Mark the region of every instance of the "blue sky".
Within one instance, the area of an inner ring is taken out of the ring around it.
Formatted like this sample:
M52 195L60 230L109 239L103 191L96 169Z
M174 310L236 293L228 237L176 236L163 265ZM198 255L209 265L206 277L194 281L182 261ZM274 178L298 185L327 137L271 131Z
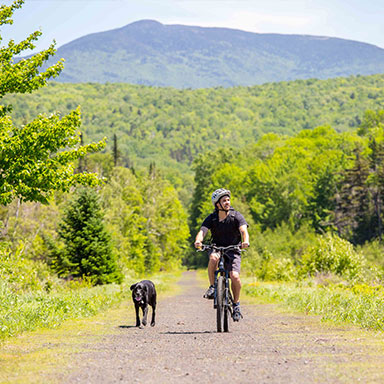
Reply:
M86 34L118 28L140 19L153 19L166 24L179 24L235 28L253 32L316 35L337 37L371 43L384 49L384 0L233 0L26 0L23 8L15 12L13 26L1 26L0 33L5 44L10 38L21 40L34 30L41 29L43 33L37 44L37 50L47 48L54 38L58 47ZM1 0L2 4L10 5L13 1Z

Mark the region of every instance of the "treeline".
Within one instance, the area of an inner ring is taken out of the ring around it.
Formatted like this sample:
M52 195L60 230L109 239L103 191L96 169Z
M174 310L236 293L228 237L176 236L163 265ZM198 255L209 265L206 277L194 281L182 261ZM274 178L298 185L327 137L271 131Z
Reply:
M4 280L13 282L16 290L48 286L56 280L52 273L67 279L88 278L92 282L98 284L122 281L122 275L152 273L162 270L177 270L181 265L189 234L185 212L177 196L177 192L171 184L163 179L155 167L143 174L134 174L130 169L115 167L111 172L104 185L96 190L83 187L74 190L70 193L57 193L47 206L40 203L22 203L18 200L0 210L0 231L2 268L0 274ZM6 267L10 254L15 256L12 266Z
M82 130L87 143L107 136L110 151L113 145L113 135L116 134L122 157L122 165L148 166L154 158L159 167L167 167L175 178L191 174L189 166L198 154L221 148L237 147L242 148L250 142L255 142L267 133L276 133L284 135L293 135L304 129L312 129L324 125L330 125L338 132L354 130L361 124L365 110L377 108L384 105L384 75L374 75L322 80L315 79L265 84L261 86L188 90L139 86L124 84L62 84L54 83L30 95L8 95L3 99L14 106L12 116L16 124L23 124L41 113L49 114L57 110L64 114L81 105L82 113Z
M257 142L241 149L225 150L221 149L215 152L200 155L194 163L196 188L191 212L192 230L196 231L203 219L211 210L209 198L211 191L220 186L225 186L233 192L233 205L245 214L250 224L250 230L254 248L249 250L247 257L257 264L254 268L262 268L263 261L271 257L288 259L298 265L302 263L301 254L314 242L317 235L332 233L345 239L357 246L361 246L382 238L384 213L383 214L384 190L383 186L384 164L384 110L365 112L359 129L351 132L339 132L328 126L318 127L312 130L304 130L291 137L272 134L266 135ZM379 257L376 261L383 264Z

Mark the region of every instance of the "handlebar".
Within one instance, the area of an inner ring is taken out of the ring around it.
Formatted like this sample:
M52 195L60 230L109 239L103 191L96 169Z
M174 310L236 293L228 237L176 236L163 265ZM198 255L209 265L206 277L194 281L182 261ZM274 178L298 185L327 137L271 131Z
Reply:
M214 244L206 245L208 244L202 244L202 247L195 250L199 252L200 252L208 250L223 251L232 250L236 250L241 252L245 251L245 249L241 249L241 244L236 245L232 245L224 247L217 246Z

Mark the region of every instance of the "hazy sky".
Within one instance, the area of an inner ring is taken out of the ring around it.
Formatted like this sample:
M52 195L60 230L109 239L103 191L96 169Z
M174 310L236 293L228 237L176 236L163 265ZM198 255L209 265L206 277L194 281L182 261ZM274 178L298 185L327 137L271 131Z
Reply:
M262 33L307 34L337 37L371 43L384 49L384 0L182 0L26 0L25 5L14 13L14 24L10 26L1 26L0 33L5 44L11 38L21 40L34 30L41 29L43 34L37 45L38 50L47 48L54 38L58 47L86 34L119 28L140 19L153 19L165 24L179 24L227 27ZM1 0L2 4L10 5L13 1Z

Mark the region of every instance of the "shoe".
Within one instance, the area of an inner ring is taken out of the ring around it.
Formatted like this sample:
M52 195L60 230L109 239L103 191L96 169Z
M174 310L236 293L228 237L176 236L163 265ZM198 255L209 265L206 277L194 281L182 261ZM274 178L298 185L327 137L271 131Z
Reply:
M244 317L243 316L241 313L240 306L239 304L234 304L233 306L233 310L232 315L233 321L237 322Z
M213 299L214 297L214 287L212 284L208 289L203 296L203 298L209 299Z

